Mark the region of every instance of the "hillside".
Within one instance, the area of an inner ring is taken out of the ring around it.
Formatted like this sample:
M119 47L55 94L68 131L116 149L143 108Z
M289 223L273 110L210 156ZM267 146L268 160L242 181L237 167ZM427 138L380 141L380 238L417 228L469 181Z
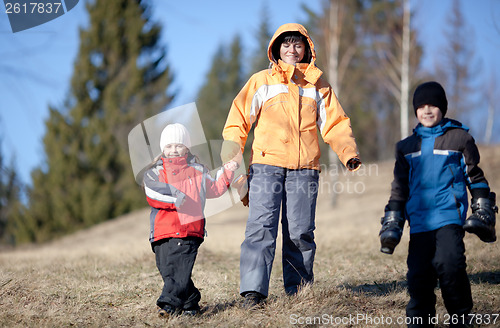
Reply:
M380 253L378 237L379 221L389 195L393 161L367 165L355 174L338 171L339 181L333 186L327 171L322 174L317 212L316 237L318 248L315 264L315 284L293 297L285 296L282 286L280 249L281 239L278 243L268 303L263 309L248 312L240 308L241 298L238 294L239 282L239 247L243 239L248 209L239 204L207 220L208 236L202 246L195 266L193 279L202 292L203 315L196 318L175 318L167 321L156 317L155 301L159 294L162 284L148 240L149 209L143 209L44 245L34 245L0 253L0 326L11 327L166 327L278 327L298 325L312 327L321 326L360 327L400 326L395 322L403 318L408 297L405 290L406 259L408 231L392 256ZM467 235L465 239L469 274L477 313L492 315L500 310L500 243L484 244L475 236ZM500 147L481 147L482 166L493 190L500 192ZM333 209L330 204L331 190L344 191L338 195L338 204ZM440 324L445 319L445 309L437 289Z

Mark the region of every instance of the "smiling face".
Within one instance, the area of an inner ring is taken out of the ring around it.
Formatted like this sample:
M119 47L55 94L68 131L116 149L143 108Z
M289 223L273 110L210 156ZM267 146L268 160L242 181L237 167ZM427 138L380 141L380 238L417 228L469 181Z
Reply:
M164 147L163 152L164 156L168 158L185 156L188 152L188 148L182 144L168 144Z
M435 106L429 105L424 105L420 107L419 107L416 112L418 121L425 127L433 127L437 125L442 119L443 117L441 112L439 108Z
M294 65L299 62L301 62L304 56L306 49L305 45L303 41L297 41L295 42L283 42L280 47L280 56L281 60L288 64Z

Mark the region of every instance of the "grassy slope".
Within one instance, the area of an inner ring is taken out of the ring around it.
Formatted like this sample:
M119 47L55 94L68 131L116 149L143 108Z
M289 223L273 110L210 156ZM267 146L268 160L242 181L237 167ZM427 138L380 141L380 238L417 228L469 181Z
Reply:
M204 314L197 318L176 318L166 321L156 317L155 301L162 285L147 238L148 230L148 209L141 210L46 245L29 247L0 253L0 326L11 327L121 327L190 327L194 326L233 327L282 327L305 322L311 326L370 327L390 326L397 327L396 320L403 317L408 297L405 290L406 257L408 238L407 230L402 241L392 256L380 253L378 240L379 220L388 197L393 163L388 162L369 166L357 174L344 176L340 171L340 181L335 190L345 189L339 196L337 207L331 208L329 201L329 179L323 176L317 211L316 241L318 246L315 264L315 284L293 297L286 297L282 288L280 246L279 239L268 304L264 308L251 312L240 309L241 298L238 294L239 278L239 246L243 239L247 209L240 205L208 219L208 237L201 248L194 271L195 284L201 289ZM471 234L465 237L468 265L476 313L491 314L500 312L500 243L484 244ZM500 148L482 148L482 164L493 190L500 191ZM438 291L437 310L442 320L446 312ZM380 325L381 320L393 321L393 325ZM355 322L349 318L367 319Z

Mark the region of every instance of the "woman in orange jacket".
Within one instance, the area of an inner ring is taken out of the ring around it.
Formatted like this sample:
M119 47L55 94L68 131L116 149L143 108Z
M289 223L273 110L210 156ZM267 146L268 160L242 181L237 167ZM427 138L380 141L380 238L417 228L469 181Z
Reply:
M240 146L242 152L251 128L255 125L249 173L249 212L244 241L241 246L240 269L240 294L245 297L245 305L252 308L267 297L272 265L274 257L280 210L282 206L283 256L283 274L285 291L289 294L295 294L301 285L313 282L313 264L316 246L314 241L315 213L320 166L319 162L320 152L317 133L318 128L323 139L338 155L341 162L350 170L357 170L361 163L349 119L342 108L328 82L321 77L322 71L315 66L316 56L313 43L303 25L291 23L279 27L269 43L268 52L271 67L253 75L234 100L223 131L223 140L235 142Z

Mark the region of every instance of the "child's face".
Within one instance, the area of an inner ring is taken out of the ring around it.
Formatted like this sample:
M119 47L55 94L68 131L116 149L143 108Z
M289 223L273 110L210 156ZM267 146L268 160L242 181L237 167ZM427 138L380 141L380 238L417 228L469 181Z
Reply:
M442 119L442 114L439 108L431 105L422 105L424 106L419 107L416 112L418 121L425 127L433 127L437 125Z
M280 56L281 60L288 64L294 65L302 60L304 56L305 52L305 44L301 40L297 42L283 42L280 47Z
M177 157L181 157L187 154L188 152L188 148L182 144L169 144L164 147L163 152L164 156L168 158Z

